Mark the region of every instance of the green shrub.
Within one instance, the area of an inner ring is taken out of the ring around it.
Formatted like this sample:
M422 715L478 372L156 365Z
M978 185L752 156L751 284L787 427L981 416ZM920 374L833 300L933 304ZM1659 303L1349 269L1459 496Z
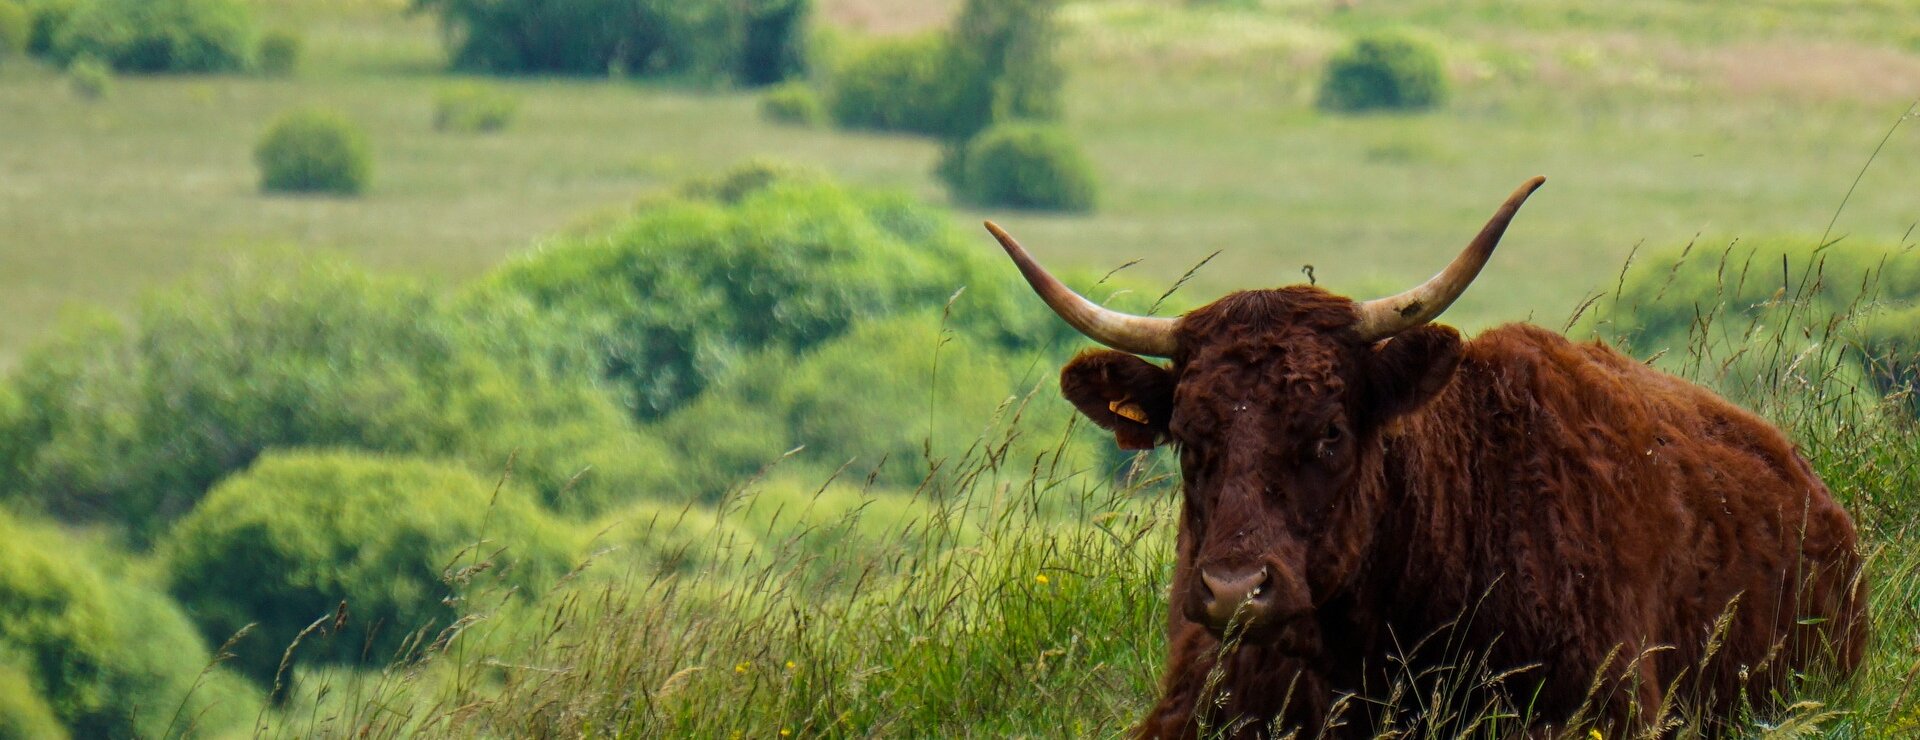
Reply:
M946 137L966 141L994 124L1014 120L1049 120L1059 118L1065 72L1057 57L1058 32L1053 16L1059 0L966 0L950 34L951 56L946 74L955 82Z
M304 44L300 35L290 31L277 30L266 33L260 40L257 50L257 64L260 71L269 75L282 76L292 74L298 68Z
M798 351L840 334L864 319L938 307L963 286L968 290L956 303L956 324L1011 347L1054 338L1056 320L1021 290L1018 280L978 239L962 240L939 214L898 196L853 193L814 178L785 179L761 164L694 190L717 188L738 199L731 202L669 200L601 233L559 240L538 253L508 265L475 289L481 296L518 295L545 311L570 343L602 357L599 374L624 406L641 420L655 419L685 404L713 382L765 350Z
M0 658L0 740L62 740L69 736L52 709L40 695L25 671L3 662L5 658Z
M25 5L30 14L30 30L27 48L28 52L37 56L47 56L53 54L54 40L78 4L79 0L32 0Z
M935 33L915 36L879 39L851 56L832 75L829 106L836 124L847 128L902 131L934 135L951 134L957 82L949 76L947 63L950 53L946 37Z
M826 110L819 97L812 87L803 83L794 82L776 86L763 93L760 100L760 111L763 118L772 122L806 126L817 126L826 120Z
M0 58L27 53L31 41L33 21L25 7L13 0L0 0Z
M981 205L1077 212L1093 210L1097 190L1092 165L1067 134L1056 127L1043 124L1013 123L999 125L985 131L966 145L959 171L959 183L952 183L964 200Z
M1916 357L1920 357L1920 255L1893 244L1853 238L1818 249L1814 239L1774 238L1725 242L1725 248L1711 248L1712 241L1639 260L1621 280L1619 293L1589 312L1580 328L1619 342L1640 355L1658 354L1718 375L1723 389L1740 396L1771 375L1782 353L1837 351L1845 364L1883 394L1902 393L1915 387Z
M143 544L192 507L210 486L273 448L332 447L444 456L463 461L482 476L498 475L513 457L515 476L561 509L588 512L605 502L634 497L671 482L672 471L658 472L657 452L628 428L625 416L590 381L600 357L567 338L528 302L499 294L483 305L452 306L404 279L378 279L338 264L272 262L242 265L230 273L179 289L150 302L129 323L111 319L67 328L53 342L24 354L11 384L17 411L0 435L0 463L19 472L0 481L0 491L68 520L113 522Z
M316 109L304 109L285 113L267 131L256 148L255 159L261 173L261 189L270 193L327 193L339 195L357 195L366 188L372 170L372 156L365 134L356 126L334 112Z
M76 96L86 100L97 100L105 97L111 92L113 76L110 66L95 57L83 56L75 59L69 64L67 71L70 88Z
M491 72L552 72L572 74L606 74L614 71L649 76L672 75L732 81L748 85L768 84L792 77L804 69L805 20L811 6L810 0L756 0L744 3L727 0L578 0L562 3L545 0L414 0L414 7L438 14L454 46L452 58L458 68Z
M59 722L76 737L165 737L192 722L202 733L213 734L251 719L259 697L225 678L225 670L216 670L203 681L200 675L211 659L191 625L169 599L130 581L108 577L79 558L66 537L49 529L29 526L0 510L0 602L0 655L24 672Z
M501 89L476 83L464 83L443 89L435 96L433 125L436 131L470 133L483 133L500 131L506 128L518 113L520 102L517 97Z
M671 503L643 500L610 514L590 526L598 534L594 548L612 548L603 558L614 563L615 576L637 575L643 578L683 575L735 572L755 555L762 545L753 531L695 503Z
M108 62L115 70L133 72L213 72L245 68L251 48L251 22L246 5L238 0L88 0L76 4L54 32L49 51L54 60L65 64L80 56L92 56Z
M688 408L661 422L661 436L705 463L687 481L712 498L794 448L806 448L782 465L810 470L817 479L846 464L851 478L911 490L933 472L930 463L957 457L965 450L995 439L994 430L1011 417L1035 381L1013 378L1008 368L1028 366L988 344L966 335L943 335L939 314L931 309L910 315L863 322L845 335L821 344L798 357L768 356L748 364L736 376L724 379ZM1009 447L1009 456L1024 465L1052 449L1068 416L1043 402L1029 421L1046 430ZM1073 445L1071 455L1090 451Z
M1441 56L1434 46L1417 38L1399 33L1384 32L1361 36L1326 63L1317 104L1323 109L1338 112L1363 112L1381 110L1420 110L1436 107L1444 103L1448 93L1447 82Z
M417 459L377 457L345 452L281 452L263 456L247 471L223 482L170 532L161 549L170 575L171 591L195 616L207 639L224 639L250 623L258 626L233 647L237 669L270 687L285 650L309 623L333 615L344 601L348 619L301 643L296 660L381 665L391 662L418 631L430 639L468 610L466 603L503 599L514 589L537 594L567 569L571 546L565 535L513 486L500 487L461 468Z

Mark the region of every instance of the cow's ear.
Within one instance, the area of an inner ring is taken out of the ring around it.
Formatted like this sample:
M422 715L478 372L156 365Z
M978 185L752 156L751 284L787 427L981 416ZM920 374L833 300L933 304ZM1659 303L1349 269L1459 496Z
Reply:
M1133 355L1115 351L1100 350L1083 352L1063 369L1061 379L1062 394L1096 424L1113 432L1122 449L1150 449L1165 437L1172 410L1174 383L1171 372Z
M1459 333L1447 326L1427 325L1407 331L1374 345L1369 358L1367 396L1373 423L1383 424L1399 416L1417 409L1435 397L1450 382L1461 360L1462 345Z

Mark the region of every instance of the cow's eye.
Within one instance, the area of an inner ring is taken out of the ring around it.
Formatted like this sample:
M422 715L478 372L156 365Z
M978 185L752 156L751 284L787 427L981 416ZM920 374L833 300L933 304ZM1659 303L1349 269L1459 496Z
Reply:
M1337 423L1329 423L1314 446L1314 456L1322 460L1330 458L1336 453L1345 433Z

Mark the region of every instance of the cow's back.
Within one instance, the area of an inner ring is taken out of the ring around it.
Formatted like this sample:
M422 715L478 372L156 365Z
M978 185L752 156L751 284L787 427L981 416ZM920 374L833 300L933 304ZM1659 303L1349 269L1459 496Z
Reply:
M1618 685L1609 712L1661 701L1661 688L1681 675L1698 677L1705 650L1716 651L1701 681L1681 683L1677 698L1693 704L1720 704L1740 689L1742 667L1757 682L1746 689L1757 700L1768 696L1782 676L1831 644L1843 670L1858 662L1864 630L1854 599L1847 598L1858 564L1851 521L1784 435L1756 416L1697 386L1659 372L1599 344L1576 344L1538 327L1509 324L1469 341L1461 367L1445 393L1387 434L1388 472L1406 497L1396 516L1407 543L1401 579L1419 592L1395 594L1402 628L1464 616L1473 644L1492 644L1495 662L1541 663L1548 705L1579 704L1599 667L1618 649L1613 673L1648 650L1635 669L1641 686ZM1713 640L1716 623L1738 600L1732 619ZM1816 633L1841 629L1837 643Z

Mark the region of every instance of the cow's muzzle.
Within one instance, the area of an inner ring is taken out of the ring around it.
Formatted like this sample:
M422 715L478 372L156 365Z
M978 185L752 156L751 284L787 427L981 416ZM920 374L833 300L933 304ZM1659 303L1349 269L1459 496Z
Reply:
M1218 632L1241 628L1252 630L1272 623L1277 615L1278 595L1271 570L1265 566L1250 570L1201 570L1200 604L1208 627Z

